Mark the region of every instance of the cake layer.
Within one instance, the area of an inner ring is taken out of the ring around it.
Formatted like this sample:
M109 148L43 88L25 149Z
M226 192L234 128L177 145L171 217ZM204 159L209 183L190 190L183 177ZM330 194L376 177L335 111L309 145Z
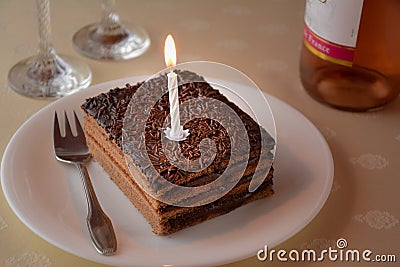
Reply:
M123 179L134 180L131 175L126 163L124 155L117 145L114 140L109 140L104 129L98 126L96 121L90 116L86 114L84 117L84 123L85 133L88 140L88 143L91 147L90 151L99 162L105 161L102 165L109 163L112 164L114 169L118 169L120 173L119 177L126 177ZM149 205L149 207L156 213L160 213L176 208L168 205L153 198L145 192L142 192L145 200ZM254 172L256 166L253 163L252 168L247 168L242 178L232 192L240 190L247 191L248 186ZM272 179L272 169L266 180ZM139 170L136 170L135 176L142 175ZM102 152L95 153L92 149ZM138 189L140 187L133 181L133 182ZM111 172L109 177L115 177ZM216 174L209 174L210 176L214 176ZM126 182L129 184L132 182L128 181ZM135 170L132 167L131 170ZM204 180L208 180L206 177Z
M212 203L201 206L188 208L171 206L158 206L155 209L151 202L159 202L152 198L135 183L127 169L122 166L120 161L115 160L112 151L109 147L119 148L111 139L104 142L100 135L95 136L87 135L87 142L91 152L111 178L120 189L128 198L131 202L143 215L157 235L168 235L185 228L197 224L201 222L229 212L239 207L255 200L263 198L273 194L272 183L272 171L261 186L253 193L247 193L248 183L244 183L237 186L226 195L220 199ZM86 128L91 118L87 117L84 122ZM97 137L98 141L94 140Z

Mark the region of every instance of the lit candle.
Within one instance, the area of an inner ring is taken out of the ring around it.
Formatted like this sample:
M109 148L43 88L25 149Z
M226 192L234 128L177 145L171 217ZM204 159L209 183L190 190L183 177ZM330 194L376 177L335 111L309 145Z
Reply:
M171 35L168 35L165 42L164 53L166 65L170 68L170 72L167 74L168 82L169 99L170 109L171 124L171 128L167 128L165 132L168 138L172 140L178 141L183 140L187 137L189 131L183 131L183 128L180 124L179 102L178 91L178 87L177 74L173 70L173 68L176 64L176 50L174 41Z
M170 107L171 124L170 137L175 138L180 138L180 120L179 107L178 88L177 75L172 69L176 64L176 50L174 41L171 35L168 35L165 42L164 52L166 65L170 68L170 72L167 74L168 80L169 101Z

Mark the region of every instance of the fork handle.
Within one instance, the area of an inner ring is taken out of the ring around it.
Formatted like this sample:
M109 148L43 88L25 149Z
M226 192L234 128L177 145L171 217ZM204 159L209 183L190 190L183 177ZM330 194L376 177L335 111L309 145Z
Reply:
M82 180L87 201L88 207L88 214L86 219L89 232L92 242L94 246L99 253L103 255L110 255L114 254L117 248L117 242L115 232L112 225L111 221L102 209L99 202L97 198L86 167L84 163L76 163L75 165L79 170Z

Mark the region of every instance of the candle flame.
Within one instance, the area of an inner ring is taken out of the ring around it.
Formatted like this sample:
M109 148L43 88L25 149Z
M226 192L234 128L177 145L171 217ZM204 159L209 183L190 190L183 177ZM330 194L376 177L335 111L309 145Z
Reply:
M176 52L175 43L173 37L169 34L166 39L165 41L164 52L165 62L168 68L169 67L174 67L176 64Z

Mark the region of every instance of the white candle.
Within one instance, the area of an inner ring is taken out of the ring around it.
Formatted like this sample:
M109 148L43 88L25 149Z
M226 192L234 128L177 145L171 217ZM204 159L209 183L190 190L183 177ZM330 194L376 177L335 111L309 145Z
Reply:
M182 136L181 132L180 119L179 106L178 87L177 74L171 69L170 73L167 74L168 79L169 101L170 107L171 127L170 136L175 139L180 139Z
M170 68L170 72L167 74L168 82L169 100L170 108L171 128L167 127L165 131L166 137L171 140L178 141L184 140L189 134L189 130L183 130L183 128L180 124L179 100L178 93L178 85L177 74L173 70L173 68L176 64L176 50L174 41L171 35L168 35L165 42L164 53L166 66Z

